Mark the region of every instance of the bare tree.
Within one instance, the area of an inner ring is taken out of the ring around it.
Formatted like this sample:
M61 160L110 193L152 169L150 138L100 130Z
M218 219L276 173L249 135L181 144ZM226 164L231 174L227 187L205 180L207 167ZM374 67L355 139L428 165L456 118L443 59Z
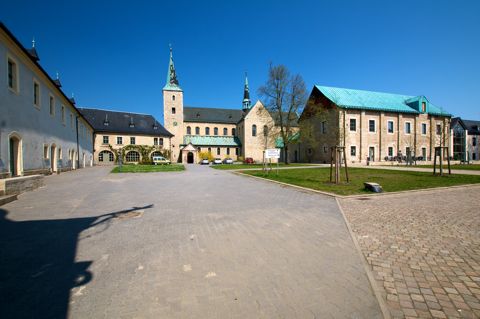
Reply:
M284 159L286 165L289 161L288 151L291 138L294 133L293 127L295 127L298 116L305 104L307 95L306 87L302 77L299 74L291 75L288 69L283 65L275 66L271 64L269 68L268 79L265 85L261 86L258 91L260 96L264 98L265 106L272 115L280 129L279 136L283 140L284 148Z

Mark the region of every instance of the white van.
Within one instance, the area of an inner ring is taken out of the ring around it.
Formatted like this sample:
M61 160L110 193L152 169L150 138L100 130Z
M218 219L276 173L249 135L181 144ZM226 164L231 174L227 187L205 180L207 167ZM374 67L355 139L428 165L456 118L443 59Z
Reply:
M161 156L153 156L152 159L154 165L172 164L171 163L171 162L165 158Z

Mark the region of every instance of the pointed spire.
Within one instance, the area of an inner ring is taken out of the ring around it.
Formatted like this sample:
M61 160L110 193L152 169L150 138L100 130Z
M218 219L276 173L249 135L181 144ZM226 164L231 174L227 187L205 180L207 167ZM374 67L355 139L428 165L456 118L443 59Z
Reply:
M170 49L170 54L169 65L167 75L166 84L163 89L166 90L177 91L181 91L177 77L173 59L173 50L171 44L169 45Z
M249 94L249 86L248 81L247 72L245 72L245 80L244 91L243 106L243 110L245 111L249 110L251 106L251 102Z
M37 52L35 48L35 39L33 36L32 41L32 46L29 50L28 48L27 50L30 56L34 61L38 61L40 60Z
M32 41L32 48L35 48L35 39L33 36Z

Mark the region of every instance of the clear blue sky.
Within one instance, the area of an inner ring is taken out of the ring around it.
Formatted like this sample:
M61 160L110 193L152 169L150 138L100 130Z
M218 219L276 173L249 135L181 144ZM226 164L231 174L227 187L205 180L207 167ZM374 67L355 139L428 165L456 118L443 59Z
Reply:
M162 122L162 88L165 83L169 52L168 45L172 42L178 77L184 92L185 105L194 106L241 108L244 74L247 69L254 100L259 86L265 82L269 63L286 65L293 73L301 73L310 91L314 84L414 95L426 95L430 101L455 115L470 119L480 119L480 1L368 1L177 1L31 1L15 0L2 3L0 18L25 46L29 47L34 35L42 65L53 77L58 69L66 95L74 92L78 106L103 108L153 114Z

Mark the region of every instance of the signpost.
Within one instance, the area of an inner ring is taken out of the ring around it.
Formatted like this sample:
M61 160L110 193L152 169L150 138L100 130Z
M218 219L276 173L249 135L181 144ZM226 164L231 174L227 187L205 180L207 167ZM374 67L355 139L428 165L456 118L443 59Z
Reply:
M271 164L272 158L277 159L277 167L276 172L278 176L278 169L280 156L280 152L281 150L277 148L273 148L275 149L266 149L264 152L264 156L265 160L268 159L269 159L269 163L270 169L271 171ZM265 167L266 165L266 160L264 163Z

